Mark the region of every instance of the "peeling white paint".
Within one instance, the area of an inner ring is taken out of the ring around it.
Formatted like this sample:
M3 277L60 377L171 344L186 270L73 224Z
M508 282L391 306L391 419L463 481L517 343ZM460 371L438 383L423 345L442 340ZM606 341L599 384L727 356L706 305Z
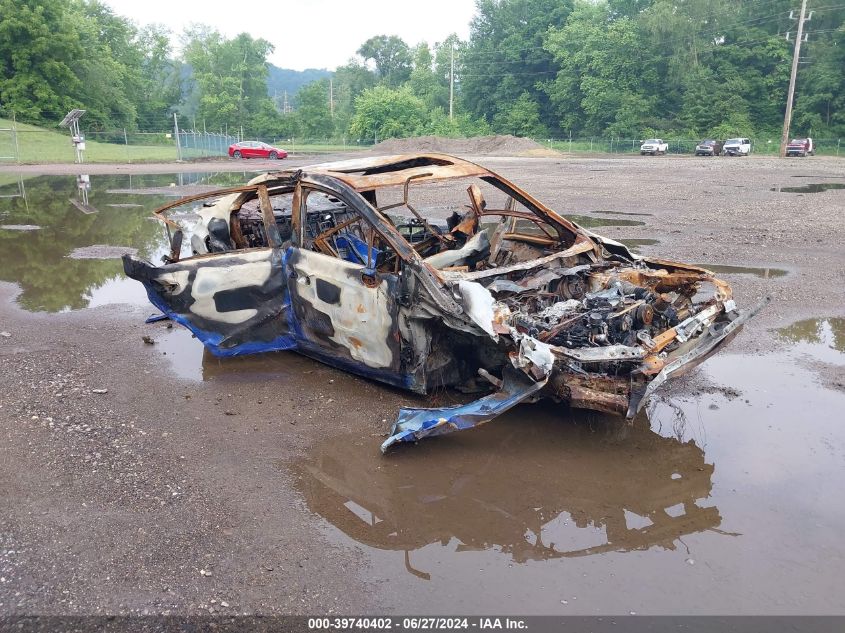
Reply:
M168 294L173 295L177 295L183 292L188 287L190 271L184 270L180 270L178 271L174 271L161 273L156 277L156 281L168 287Z
M372 368L391 367L394 353L387 343L392 327L386 280L375 288L366 287L360 277L362 266L315 252L299 251L295 267L297 274L297 293L301 299L307 301L316 309L330 317L334 332L331 340L347 349L352 358ZM338 303L330 304L317 297L316 280L321 279L340 288L340 298Z
M228 266L199 266L191 290L194 301L190 308L192 312L203 318L229 324L243 323L257 315L257 309L253 308L222 312L218 311L213 297L217 292L262 285L268 281L272 270L270 259L270 249L253 252L242 252L232 256L232 264Z

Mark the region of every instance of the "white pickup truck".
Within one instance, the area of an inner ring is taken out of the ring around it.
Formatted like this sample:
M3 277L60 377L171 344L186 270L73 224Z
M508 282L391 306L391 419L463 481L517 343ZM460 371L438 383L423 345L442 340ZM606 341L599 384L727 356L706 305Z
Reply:
M751 151L751 140L747 138L733 138L728 140L724 143L723 150L723 154L726 156L748 156Z
M665 154L668 150L668 143L666 143L661 139L648 139L643 142L640 148L641 155L649 154L653 156L659 154Z

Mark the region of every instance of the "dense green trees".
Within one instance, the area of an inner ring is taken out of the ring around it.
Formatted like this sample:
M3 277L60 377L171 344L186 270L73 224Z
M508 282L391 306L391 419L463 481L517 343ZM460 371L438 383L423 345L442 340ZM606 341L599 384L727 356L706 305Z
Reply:
M80 91L81 83L72 66L83 50L78 34L73 27L73 20L66 2L59 0L0 0L0 95L0 103L8 110L16 112L24 121L41 122L63 116L69 109L79 104L76 98Z
M199 26L185 33L184 60L192 68L192 78L199 96L195 111L190 113L193 121L202 121L207 128L216 129L226 127L251 129L256 115L267 115L266 104L273 105L267 93L267 56L273 49L272 44L262 39L254 39L245 32L230 40L225 39L219 32Z
M616 136L635 138L651 135L777 135L782 119L792 51L786 32L795 30L791 0L478 0L468 42L451 36L441 43L408 43L394 35L377 35L362 43L354 59L288 97L294 111L280 112L281 103L268 97L267 76L272 43L243 34L230 39L207 27L197 26L184 33L182 51L174 58L168 31L160 25L139 29L97 0L0 0L0 115L15 112L21 121L53 124L71 107L86 108L86 129L168 129L176 111L185 127L238 130L259 136L368 139L417 134L462 135L493 132L535 136ZM793 118L795 134L835 137L845 135L845 4L809 2L813 14L798 80ZM454 58L454 117L449 116L451 72Z
M555 106L553 124L561 133L571 129L577 134L607 134L634 137L653 133L694 135L776 135L782 121L792 48L784 34L796 24L788 17L793 4L787 0L732 2L725 0L609 0L597 3L579 1L565 25L548 29L544 43L559 67L554 79L541 86ZM845 92L843 65L827 58L845 44L845 7L829 5L819 10L834 27L810 29L810 47L825 56L813 61L814 70L800 69L794 118L796 133L823 135L843 134L845 128L836 127L835 119L824 120L818 112Z
M88 110L85 121L88 129L121 128L147 124L162 110L166 113L168 107L179 99L178 82L174 81L168 39L161 27L152 27L139 31L126 19L116 15L108 7L97 0L0 0L0 110L7 114L13 112L22 120L34 123L56 124L70 108L81 107Z

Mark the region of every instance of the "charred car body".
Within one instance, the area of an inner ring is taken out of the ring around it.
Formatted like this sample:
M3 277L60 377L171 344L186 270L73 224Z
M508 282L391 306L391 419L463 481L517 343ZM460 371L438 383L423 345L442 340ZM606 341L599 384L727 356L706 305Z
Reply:
M260 175L246 186L185 198L155 211L169 232L171 251L161 267L128 255L123 257L126 275L143 283L151 301L168 317L190 329L216 355L227 356L275 350L295 350L329 364L422 394L443 386L490 393L469 404L440 409L402 409L383 450L396 443L467 428L486 422L521 402L547 397L579 407L633 417L656 386L713 353L754 313L737 310L728 285L703 268L631 254L625 246L581 228L502 177L476 164L442 154L417 154L352 160ZM175 208L204 200L189 240L184 239L186 229L169 215Z

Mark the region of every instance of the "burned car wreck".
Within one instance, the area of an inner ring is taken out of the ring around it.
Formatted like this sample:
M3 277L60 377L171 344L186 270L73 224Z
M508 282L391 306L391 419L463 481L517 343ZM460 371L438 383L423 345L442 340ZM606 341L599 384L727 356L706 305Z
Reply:
M756 310L738 311L728 284L700 267L632 254L624 245L583 229L504 178L474 163L443 154L416 154L350 160L260 175L243 186L185 198L159 208L154 214L167 226L171 249L160 267L127 254L123 259L126 275L143 283L151 302L166 316L191 330L214 355L225 356L291 349L334 366L422 394L444 386L488 394L468 404L438 409L402 409L382 450L399 443L477 426L520 403L545 398L633 418L650 394L667 379L700 362L727 341ZM173 212L195 204L193 227Z

